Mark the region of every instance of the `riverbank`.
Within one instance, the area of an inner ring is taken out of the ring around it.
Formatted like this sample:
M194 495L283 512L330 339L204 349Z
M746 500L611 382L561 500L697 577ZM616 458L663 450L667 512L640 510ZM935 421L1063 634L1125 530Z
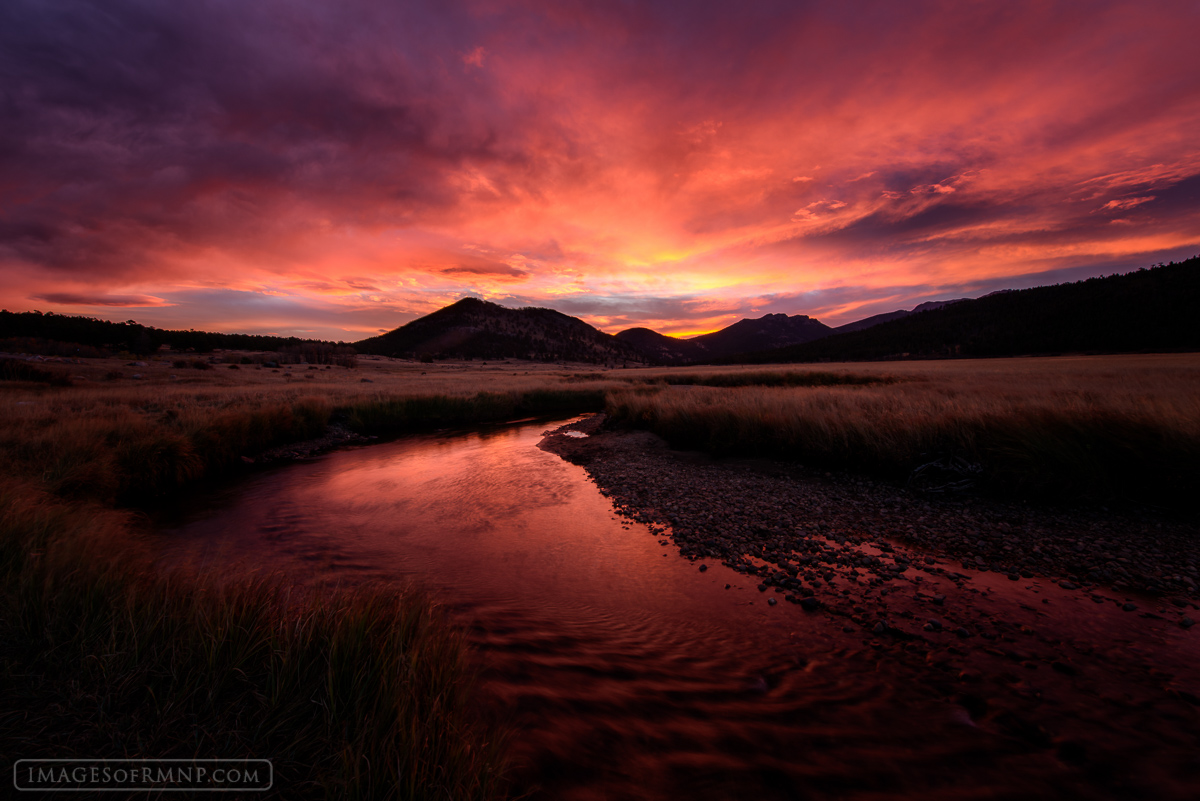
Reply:
M130 510L166 500L203 479L243 476L262 464L306 458L331 449L411 432L503 422L528 415L593 411L619 393L619 402L759 391L762 384L786 388L789 404L899 390L939 399L974 370L1001 384L1032 370L1044 377L1062 373L1061 360L1034 364L922 365L840 367L805 378L790 367L717 377L695 370L587 372L581 366L370 363L354 370L214 369L183 377L160 365L134 376L110 378L99 364L73 386L1 384L0 475L0 667L6 679L0 723L2 751L23 756L207 754L233 742L239 754L271 751L288 765L297 794L371 795L384 784L461 797L494 796L507 774L494 729L476 727L468 655L451 624L427 598L383 588L278 603L277 586L250 585L217 594L214 583L172 575L166 581L146 566L129 522ZM868 477L766 461L723 461L672 452L648 433L595 430L589 438L551 437L566 456L585 464L622 512L642 520L700 569L755 610L819 621L843 641L834 671L900 665L898 691L944 701L956 716L1027 759L1049 758L1059 788L1125 788L1166 798L1194 796L1179 738L1195 740L1195 635L1194 529L1167 517L1043 511L979 498L925 499ZM1098 388L1137 368L1113 360L1090 360L1082 370ZM574 741L601 772L612 756L583 733ZM1191 359L1166 357L1157 377L1190 379ZM426 657L411 684L388 682L415 652ZM681 706L669 741L685 735L700 703ZM1131 759L1130 732L1147 732L1152 754ZM383 776L364 770L356 752L400 771ZM581 750L561 744L556 765L579 765ZM396 717L360 715L383 697ZM564 705L530 682L518 694ZM1002 773L987 750L975 764L994 777ZM778 756L781 771L799 771L787 747ZM1102 770L1113 755L1123 766L1117 781ZM774 735L762 732L745 741L765 749ZM871 416L840 414L853 425L870 427ZM1060 763L1076 766L1080 775L1056 773ZM622 634L630 619L622 614L612 620ZM334 652L350 655L334 664L321 661Z
M159 570L139 537L138 508L164 504L202 481L234 477L265 463L299 459L379 437L440 427L500 422L532 411L599 408L604 392L585 386L558 387L561 374L523 376L450 367L427 376L414 365L382 363L363 370L313 371L296 383L287 371L209 370L187 383L149 365L134 379L104 377L61 386L11 382L0 385L5 422L0 437L0 751L16 758L113 757L259 757L273 759L281 797L448 798L493 799L507 794L504 728L475 703L473 662L461 632L427 595L390 583L301 594L270 578L219 585L208 577Z
M750 371L723 376L678 370L661 378L673 385L656 394L613 391L605 409L614 420L661 435L676 448L730 456L758 457L792 461L950 492L968 486L995 496L1043 502L1085 501L1105 505L1113 502L1151 504L1195 515L1194 489L1200 484L1200 355L1160 354L1131 357L1069 357L838 365L795 375L809 383L741 383L756 374ZM770 375L785 378L784 365ZM694 386L678 386L692 378Z
M1200 600L1200 529L1195 522L1145 509L1116 511L1101 507L1057 507L999 500L968 494L931 496L851 473L834 473L786 462L729 458L721 462L683 451L673 452L655 434L622 428L601 414L571 428L594 435L587 438L553 437L547 446L571 461L586 466L614 502L640 522L670 524L685 557L716 558L744 566L746 557L782 553L775 540L814 535L827 540L857 541L887 540L918 548L944 562L1017 579L1050 580L1086 591L1095 586L1162 598L1165 607L1195 611ZM756 468L780 479L780 485L754 485L757 494L748 496L744 480L723 488L727 470L739 467L761 477ZM889 566L869 562L856 568L878 580L893 574ZM647 476L661 469L664 477L654 479L655 493L645 483ZM707 498L702 504L680 498ZM820 564L824 553L811 557Z
M1191 626L1200 616L1194 582L1196 526L1167 518L1035 506L977 498L930 499L882 482L765 460L721 459L671 449L652 433L611 427L599 416L565 427L588 437L550 433L541 446L581 465L625 517L648 525L663 545L749 601L773 607L773 614L823 618L831 636L874 655L881 670L896 671L896 680L942 699L963 715L964 725L990 734L993 749L1015 749L1043 766L1066 797L1194 797L1200 786L1192 745L1200 734L1200 628Z

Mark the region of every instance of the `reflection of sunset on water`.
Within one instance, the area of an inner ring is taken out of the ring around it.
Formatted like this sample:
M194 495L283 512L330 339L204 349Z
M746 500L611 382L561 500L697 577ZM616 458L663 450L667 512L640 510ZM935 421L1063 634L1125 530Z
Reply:
M781 475L782 465L721 460L639 446L588 463L627 466L635 493L556 455L563 445L617 449L637 439L586 420L571 423L594 437L542 437L546 423L404 438L262 473L220 494L196 496L191 520L152 539L165 566L193 565L219 581L270 572L306 585L415 584L430 590L469 634L481 671L480 696L515 726L510 750L519 780L537 787L532 798L733 798L856 797L881 793L890 797L960 797L972 788L1019 798L1195 797L1188 768L1194 726L1168 692L1195 686L1198 640L1163 616L1123 612L1120 594L1105 588L1087 592L1044 576L1018 581L861 534L915 518L937 526L923 497L894 498L897 511L863 516L854 532L840 528L847 513L858 517L897 488ZM686 531L701 508L709 536L780 522L774 512L755 516L769 498L806 518L793 558L838 554L798 573L820 608L808 611L743 567L763 560L687 556ZM665 488L681 526L642 524L631 497L661 497ZM1133 788L1127 794L1107 791L1113 774ZM874 572L857 559L869 555L887 564ZM1145 667L1172 681L1165 693ZM1138 598L1137 610L1156 608L1150 599Z

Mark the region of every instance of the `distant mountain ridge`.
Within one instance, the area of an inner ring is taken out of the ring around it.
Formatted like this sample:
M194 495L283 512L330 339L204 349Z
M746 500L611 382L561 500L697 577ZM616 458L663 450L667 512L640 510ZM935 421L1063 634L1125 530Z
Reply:
M739 355L812 342L838 333L866 329L884 322L939 308L960 301L954 300L925 302L910 310L901 310L880 314L834 328L806 315L767 314L760 318L743 319L719 331L686 339L667 336L646 328L634 328L619 332L615 337L637 348L654 360L667 364L685 364L732 358Z
M638 349L575 318L550 309L533 307L512 309L475 298L467 297L430 314L412 321L390 332L353 343L360 353L417 358L476 358L493 359L516 358L537 361L575 361L605 364L646 363L649 358Z
M629 329L618 333L616 337L663 363L679 364L717 359L747 352L808 342L827 335L833 330L816 320L805 315L768 314L760 318L741 320L721 330L687 339L670 337L645 328Z
M809 342L829 335L834 330L817 320L804 315L788 315L780 313L766 315L756 319L744 319L716 332L695 337L688 340L706 350L711 358L720 358L738 353L767 348L781 347Z
M644 327L622 330L615 335L617 339L635 348L657 363L666 364L683 364L702 361L707 354L704 349L698 346L691 341L668 336Z
M524 359L543 361L575 361L609 365L831 361L1094 352L1200 350L1200 261L1198 257L1123 274L1022 290L1000 290L979 298L924 302L914 308L880 314L834 328L806 315L768 314L756 319L743 319L719 331L684 340L637 327L611 336L576 318L545 308L512 309L469 297L384 334L353 343L358 352L411 358ZM109 351L152 352L165 343L178 350L210 351L214 348L276 350L323 343L295 338L169 330L67 315L0 311L0 341L16 349L75 356L104 355Z
M1022 290L1002 290L977 299L952 302L920 314L910 314L860 330L845 331L812 342L732 357L726 363L761 363L870 360L900 358L988 357L1066 353L1106 353L1200 351L1200 255L1186 260L1121 274Z
M930 301L922 303L910 310L901 310L879 314L833 328L831 333L842 333L867 329L876 325L909 316L909 315L938 309L950 304L959 302L967 299L955 299L944 301Z

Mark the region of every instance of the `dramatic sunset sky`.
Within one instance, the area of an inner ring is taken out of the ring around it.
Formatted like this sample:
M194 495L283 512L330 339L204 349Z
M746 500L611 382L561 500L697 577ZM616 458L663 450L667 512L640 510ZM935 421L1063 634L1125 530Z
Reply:
M471 294L510 306L550 306L612 332L640 324L678 335L704 332L769 312L806 313L834 325L923 302L1118 272L1200 253L1200 2L1178 2L695 2L403 2L399 0L4 0L0 5L0 307L129 319L164 327L361 339Z

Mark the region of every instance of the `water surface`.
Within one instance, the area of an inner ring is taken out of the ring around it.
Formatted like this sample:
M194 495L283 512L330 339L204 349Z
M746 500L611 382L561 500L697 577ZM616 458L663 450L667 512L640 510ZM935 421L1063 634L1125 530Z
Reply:
M484 667L482 697L504 709L518 727L513 747L520 780L540 787L534 797L559 799L770 799L905 796L957 798L986 785L989 797L1046 797L1080 788L1055 760L978 728L962 705L948 702L937 687L913 680L859 636L846 636L839 624L789 605L770 606L745 578L713 562L704 573L643 526L620 520L583 469L535 447L548 425L542 422L465 434L423 436L329 454L310 462L273 470L206 499L205 507L163 533L164 559L230 574L280 571L303 583L352 583L369 579L416 583L432 591L468 629Z

